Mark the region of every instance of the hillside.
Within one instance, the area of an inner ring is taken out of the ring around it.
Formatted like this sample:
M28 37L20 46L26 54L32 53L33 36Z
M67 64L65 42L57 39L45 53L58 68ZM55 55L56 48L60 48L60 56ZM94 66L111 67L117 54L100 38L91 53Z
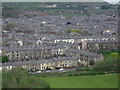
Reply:
M100 12L109 11L113 11L111 12L117 11L117 5L111 5L107 3L101 3L103 2L96 3L98 2L90 3L79 3L75 2L70 3L68 2L64 3L50 2L49 3L47 2L41 3L43 2L33 2L35 3L31 2L23 2L25 3L21 2L18 3L14 2L15 3L11 2L4 2L3 4L2 2L3 11L2 9L3 13L2 13L3 18L9 17L18 18L19 16L19 14L21 14L27 17L37 16L42 15L69 15L71 14L72 16L91 15L92 13L99 14Z

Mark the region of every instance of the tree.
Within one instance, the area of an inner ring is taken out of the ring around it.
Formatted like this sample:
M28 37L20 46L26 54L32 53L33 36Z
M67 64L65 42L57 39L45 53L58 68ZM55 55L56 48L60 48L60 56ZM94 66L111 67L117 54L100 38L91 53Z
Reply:
M10 30L14 28L15 24L16 23L7 23L6 28L4 29L9 30Z
M91 60L90 63L90 65L94 65L94 60Z
M17 68L13 68L11 71L7 71L3 70L2 75L2 83L3 81L2 86L4 88L50 88L49 85L50 84L48 84L43 80L39 77L33 76L28 73L25 69L19 67L15 67Z
M9 60L10 59L6 56L2 56L2 63L8 62Z
M108 57L103 60L96 62L95 65L94 69L98 71L112 71L119 72L118 64L120 63L118 59L119 57L118 53L114 53L116 52L112 53L108 56Z
M13 88L11 87L17 88L17 82L15 78L16 77L14 77L9 73L4 73L6 72L2 73L2 88Z

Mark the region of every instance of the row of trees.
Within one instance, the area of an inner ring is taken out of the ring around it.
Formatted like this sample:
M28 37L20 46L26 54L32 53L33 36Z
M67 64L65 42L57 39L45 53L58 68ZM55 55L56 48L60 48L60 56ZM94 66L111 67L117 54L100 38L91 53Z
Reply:
M2 88L49 88L49 85L43 80L35 76L29 75L27 71L21 68L14 68L10 71L3 70L2 75Z

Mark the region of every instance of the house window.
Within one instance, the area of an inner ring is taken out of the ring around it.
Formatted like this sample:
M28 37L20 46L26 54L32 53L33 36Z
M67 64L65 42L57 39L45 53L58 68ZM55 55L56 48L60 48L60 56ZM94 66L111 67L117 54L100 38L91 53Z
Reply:
M18 57L17 58L18 60Z

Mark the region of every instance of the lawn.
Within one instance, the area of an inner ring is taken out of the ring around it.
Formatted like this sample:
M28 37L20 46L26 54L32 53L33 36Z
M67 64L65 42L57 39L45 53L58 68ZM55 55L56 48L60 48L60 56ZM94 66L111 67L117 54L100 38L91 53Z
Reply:
M75 76L59 77L44 77L43 79L48 83L49 83L51 88L117 88L118 86L118 75L116 74L111 74L107 75L98 75L82 76Z

